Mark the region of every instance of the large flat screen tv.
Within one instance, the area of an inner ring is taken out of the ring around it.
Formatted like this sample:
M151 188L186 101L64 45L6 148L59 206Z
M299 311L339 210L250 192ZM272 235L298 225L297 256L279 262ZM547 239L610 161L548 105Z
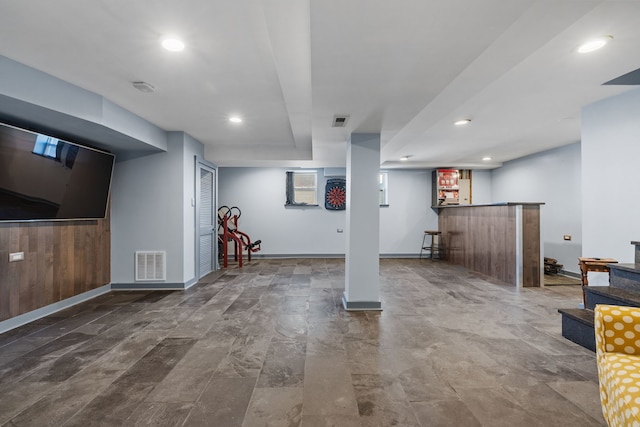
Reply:
M109 153L65 141L46 135L29 131L0 123L0 222L96 219L105 218L107 210L111 179L115 156Z

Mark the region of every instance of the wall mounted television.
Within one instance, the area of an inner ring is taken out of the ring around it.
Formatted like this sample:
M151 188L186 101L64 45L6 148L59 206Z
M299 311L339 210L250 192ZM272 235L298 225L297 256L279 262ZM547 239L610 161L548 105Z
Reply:
M26 130L0 123L0 222L100 219L106 217L112 172L115 158L113 154L69 142L47 135Z

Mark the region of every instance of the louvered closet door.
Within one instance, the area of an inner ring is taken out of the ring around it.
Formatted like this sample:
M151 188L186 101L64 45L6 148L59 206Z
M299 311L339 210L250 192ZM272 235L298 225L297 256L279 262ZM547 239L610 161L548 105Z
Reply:
M199 278L204 276L215 269L216 224L215 219L215 170L198 163L199 169L199 197L197 205L198 237Z

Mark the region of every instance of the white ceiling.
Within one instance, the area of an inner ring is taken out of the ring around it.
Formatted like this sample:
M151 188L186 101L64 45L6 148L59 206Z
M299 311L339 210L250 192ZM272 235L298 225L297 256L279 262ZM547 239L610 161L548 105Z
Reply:
M580 111L582 106L635 87L601 84L640 67L640 1L534 0L149 0L1 0L0 5L0 54L96 93L166 130L183 130L206 145L206 157L220 166L263 166L344 167L346 141L352 132L381 133L383 167L495 167L506 161L580 140ZM576 47L588 38L610 34L615 39L602 50L589 54L577 54ZM159 39L165 34L177 34L187 43L184 52L172 53L160 48ZM148 95L132 88L132 81L146 81L157 89ZM351 115L345 128L330 127L335 114ZM245 120L240 126L227 122L231 114L241 115ZM472 123L462 128L452 125L459 118L470 118ZM482 162L482 156L493 156L492 162ZM412 156L406 163L398 160L404 155Z

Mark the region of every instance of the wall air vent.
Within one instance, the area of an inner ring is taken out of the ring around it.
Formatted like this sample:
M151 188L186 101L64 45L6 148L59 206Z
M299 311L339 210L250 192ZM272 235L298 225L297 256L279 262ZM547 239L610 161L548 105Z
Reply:
M162 281L166 280L166 252L162 251L135 251L135 281Z
M349 115L335 115L333 119L332 126L333 127L345 127L348 121L349 117Z

